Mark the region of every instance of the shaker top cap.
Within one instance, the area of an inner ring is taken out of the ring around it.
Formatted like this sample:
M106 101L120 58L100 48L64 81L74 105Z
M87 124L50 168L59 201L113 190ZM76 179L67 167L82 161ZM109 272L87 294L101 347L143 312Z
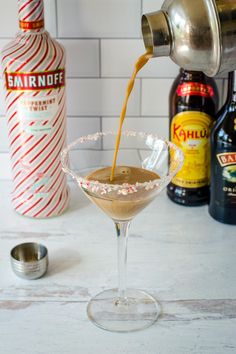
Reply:
M171 51L171 33L169 28L168 21L164 12L162 11L158 11L153 13L147 14L142 16L142 30L143 38L146 49L150 49L151 47L154 56L169 56Z

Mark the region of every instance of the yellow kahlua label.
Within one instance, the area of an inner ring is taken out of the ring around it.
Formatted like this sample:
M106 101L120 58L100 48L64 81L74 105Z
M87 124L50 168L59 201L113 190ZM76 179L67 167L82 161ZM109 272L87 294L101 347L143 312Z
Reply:
M172 181L175 185L186 188L194 188L206 186L209 184L210 156L209 150L210 146L209 139L211 126L213 121L211 117L205 113L192 111L188 111L186 112L182 112L173 117L171 124L171 141L181 148L184 153L184 163L182 168L174 178Z

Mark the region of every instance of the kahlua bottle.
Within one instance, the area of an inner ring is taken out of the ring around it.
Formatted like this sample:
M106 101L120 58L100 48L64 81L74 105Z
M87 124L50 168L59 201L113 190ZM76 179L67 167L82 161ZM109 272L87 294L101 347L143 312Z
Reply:
M183 167L177 174L167 188L167 192L170 199L177 203L188 206L197 206L207 203L209 199L210 145L209 141L210 133L215 117L218 105L218 94L215 82L212 78L208 78L204 73L196 71L189 71L181 69L179 74L174 83L171 90L169 99L170 105L169 109L170 117L170 140L182 149L185 158Z

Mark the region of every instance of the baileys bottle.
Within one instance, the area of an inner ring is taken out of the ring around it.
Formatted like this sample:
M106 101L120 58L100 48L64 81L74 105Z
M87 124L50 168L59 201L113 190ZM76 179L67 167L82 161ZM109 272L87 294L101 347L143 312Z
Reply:
M236 225L236 73L234 72L229 73L228 88L228 96L226 102L217 115L217 122L211 134L211 187L209 211L212 217L217 220L224 223Z

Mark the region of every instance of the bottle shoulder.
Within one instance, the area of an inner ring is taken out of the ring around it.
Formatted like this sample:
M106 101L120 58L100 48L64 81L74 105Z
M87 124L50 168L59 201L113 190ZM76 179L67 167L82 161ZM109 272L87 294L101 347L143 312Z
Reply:
M204 112L209 115L215 120L216 112L217 108L215 102L212 98L208 98L199 96L185 96L183 97L176 94L170 100L170 104L172 108L171 116L181 112L186 111L195 111Z
M206 77L202 72L200 76L198 72L195 72L194 76L190 75L188 76L179 74L172 85L169 96L169 102L171 110L179 112L189 110L197 111L201 111L205 112L209 114L214 118L217 112L219 103L219 96L217 86L214 79Z
M223 143L232 145L232 144L236 146L236 110L232 111L227 110L230 108L226 105L225 109L223 109L219 112L217 121L212 131L212 142L221 142Z
M61 44L51 37L47 30L42 32L34 33L30 33L18 32L14 40L10 42L3 49L1 53L2 65L4 71L18 71L17 69L27 63L30 57L30 67L34 67L34 63L37 64L40 60L40 55L44 58L44 62L56 62L56 60L53 60L56 56L61 57L61 67L65 67L65 52L64 48ZM51 70L53 70L55 65L52 64Z

